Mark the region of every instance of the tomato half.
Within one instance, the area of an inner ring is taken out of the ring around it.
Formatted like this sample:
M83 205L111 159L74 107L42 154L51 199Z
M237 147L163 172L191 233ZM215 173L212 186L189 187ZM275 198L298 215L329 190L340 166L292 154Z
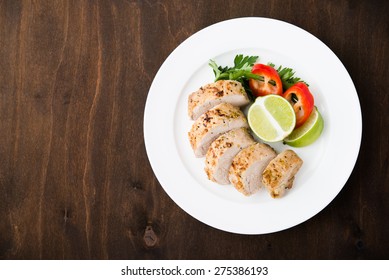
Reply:
M270 94L276 94L281 95L283 90L282 87L282 83L277 71L272 67L267 65L261 64L255 64L252 69L252 73L259 76L259 80L253 79L249 79L249 85L252 92L254 96L264 96Z
M314 107L314 99L306 84L302 82L298 82L292 86L283 94L284 98L288 100L292 106L295 112L296 116L296 128L300 126L307 120L311 113Z

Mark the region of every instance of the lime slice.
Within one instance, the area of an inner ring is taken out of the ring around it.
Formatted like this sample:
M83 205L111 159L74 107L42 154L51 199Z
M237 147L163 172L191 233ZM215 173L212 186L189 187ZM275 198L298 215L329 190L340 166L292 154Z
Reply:
M322 117L316 107L315 107L309 117L304 123L303 125L293 131L284 141L288 145L295 147L303 147L311 144L316 141L321 134L324 127L324 122Z
M294 111L292 107L288 101L279 95L267 95L263 97L258 97L248 110L248 123L253 132L262 140L268 142L274 142L281 141L291 133L295 127L296 119Z

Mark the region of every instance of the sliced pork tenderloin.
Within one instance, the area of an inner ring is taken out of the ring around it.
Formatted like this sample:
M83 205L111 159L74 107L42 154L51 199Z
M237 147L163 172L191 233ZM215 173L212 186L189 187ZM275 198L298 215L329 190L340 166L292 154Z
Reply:
M227 103L222 103L217 105L199 117L193 124L188 134L188 136L196 157L204 157L210 146L213 141L222 134L234 129L243 127L248 128L247 120L243 113L239 108Z
M222 103L229 103L237 107L245 106L249 103L249 99L245 90L240 82L232 80L220 80L216 82L208 84L202 87L198 90L189 95L188 102L188 112L189 116L192 120L196 120L203 114L208 111L215 106Z
M268 190L270 194L273 198L277 198L283 196L286 189L292 188L295 175L299 170L303 163L302 159L292 150L285 150L272 160L269 164L265 169L263 173L263 177L262 181Z
M205 171L209 179L217 183L225 185L226 184L230 184L230 181L228 177L229 170L234 157L243 149L255 143L253 138L248 131L247 128L241 128L232 130L220 136L214 141L212 143L206 154L206 162Z
M269 145L260 143L256 143L244 149L237 154L233 160L229 172L229 179L230 181L238 191L247 196L251 195L257 192L263 186L262 181L262 175L263 171L272 159L276 157L276 153Z

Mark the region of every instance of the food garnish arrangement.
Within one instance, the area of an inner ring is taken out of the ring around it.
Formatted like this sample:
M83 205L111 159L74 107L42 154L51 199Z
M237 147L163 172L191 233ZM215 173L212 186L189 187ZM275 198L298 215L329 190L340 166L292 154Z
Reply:
M219 66L211 59L209 64L215 75L215 81L202 86L188 97L188 115L194 122L188 134L190 143L196 157L205 157L205 173L211 181L224 185L232 184L238 191L247 196L254 194L265 187L273 198L283 197L286 189L292 188L294 179L303 163L302 159L291 149L287 149L278 154L269 144L281 141L292 147L303 147L311 144L319 138L324 126L323 119L314 103L314 96L310 91L307 83L296 77L293 69L280 66L276 69L273 63L264 64L258 63L258 56L245 56L241 54L235 56L233 67ZM247 115L242 109L246 107Z

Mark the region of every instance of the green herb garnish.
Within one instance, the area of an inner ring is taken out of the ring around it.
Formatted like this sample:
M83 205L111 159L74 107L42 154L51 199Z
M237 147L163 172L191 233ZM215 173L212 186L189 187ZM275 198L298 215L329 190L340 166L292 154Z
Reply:
M238 80L241 78L251 79L250 78L258 79L258 75L252 74L251 71L252 67L258 59L258 56L244 56L241 54L235 56L234 63L233 67L224 66L226 67L218 66L214 60L210 60L209 64L212 68L215 75L215 81L222 80Z
M283 89L284 91L291 87L293 85L298 82L302 82L309 86L309 85L298 77L294 77L295 71L291 68L279 66L276 70L278 73L281 79L283 85ZM275 64L271 63L268 63L268 65L274 68L275 68Z

